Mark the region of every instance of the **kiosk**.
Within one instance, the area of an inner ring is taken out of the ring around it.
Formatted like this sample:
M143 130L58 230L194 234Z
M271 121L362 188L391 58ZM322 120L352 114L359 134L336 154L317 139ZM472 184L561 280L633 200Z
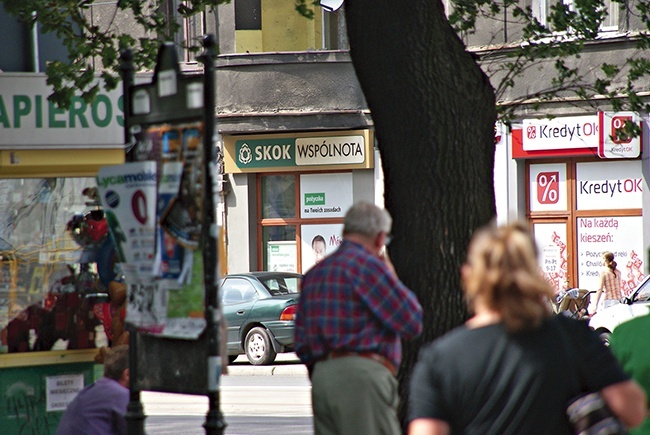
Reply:
M68 109L60 109L46 99L52 92L43 74L20 74L2 73L0 77L0 397L0 425L4 433L53 434L64 409L77 392L101 375L101 366L95 363L97 348L108 343L95 308L106 301L106 274L110 272L105 253L108 234L103 211L96 195L96 176L100 166L124 163L122 99L119 92L102 93L90 104L74 96Z

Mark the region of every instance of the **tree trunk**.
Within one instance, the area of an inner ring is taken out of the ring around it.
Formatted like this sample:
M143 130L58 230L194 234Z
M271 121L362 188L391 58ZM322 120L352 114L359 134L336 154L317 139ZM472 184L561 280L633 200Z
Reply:
M424 309L424 333L418 340L404 344L403 361L399 376L401 401L400 416L404 422L407 402L408 381L420 347L460 324L467 318L460 285L460 266L464 260L467 244L474 230L495 217L493 174L494 160L494 129L496 118L494 91L487 78L448 23L441 0L414 0L407 2L391 0L346 0L345 9L352 60L373 119L385 177L385 205L393 217L393 241L389 248L389 253L401 278L417 295Z

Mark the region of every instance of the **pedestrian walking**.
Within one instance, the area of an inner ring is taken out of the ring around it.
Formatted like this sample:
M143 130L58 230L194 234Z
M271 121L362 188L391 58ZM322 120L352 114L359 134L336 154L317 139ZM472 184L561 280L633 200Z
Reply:
M422 309L414 294L399 279L385 249L390 240L391 218L387 211L367 202L357 202L347 212L344 219L343 242L336 250L313 267L305 276L296 315L295 350L300 359L308 367L312 384L312 400L315 433L319 435L330 434L355 434L392 435L402 433L397 416L398 399L396 374L401 361L401 339L413 339L422 331Z
M478 231L471 241L466 261L461 270L465 298L473 315L465 324L455 329L422 350L411 379L409 398L409 435L472 434L542 434L557 435L574 433L567 416L567 409L572 400L585 393L599 392L613 413L628 427L638 426L643 420L646 402L645 395L638 385L624 373L614 357L585 322L563 316L553 316L547 300L554 295L552 287L538 272L538 260L533 237L523 225L515 224L499 228L491 226Z
M594 313L599 310L607 308L613 305L619 304L620 300L623 296L621 290L621 273L617 268L617 263L614 259L614 253L607 251L602 254L603 269L600 273L599 280L599 287L597 291L595 307ZM599 304L603 293L604 295L603 303Z

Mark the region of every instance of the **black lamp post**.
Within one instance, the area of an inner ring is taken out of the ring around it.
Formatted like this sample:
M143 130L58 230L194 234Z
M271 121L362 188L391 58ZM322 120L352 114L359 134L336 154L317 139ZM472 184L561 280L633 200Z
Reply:
M206 330L208 337L208 348L207 363L208 377L207 394L209 402L209 408L204 425L206 435L218 435L223 434L226 426L220 407L219 379L221 374L221 366L219 326L221 320L219 315L217 279L218 252L217 247L217 231L213 190L207 186L213 186L214 156L215 108L216 97L215 74L214 64L216 57L216 44L213 35L206 35L203 41L204 50L198 59L204 66L204 131L203 142L204 156L203 160L204 192L203 205L204 213L202 230L204 270L205 308Z

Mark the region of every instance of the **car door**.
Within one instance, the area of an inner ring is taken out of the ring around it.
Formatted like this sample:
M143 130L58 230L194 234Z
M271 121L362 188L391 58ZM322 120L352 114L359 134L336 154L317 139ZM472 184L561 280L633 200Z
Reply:
M242 339L241 334L242 327L246 324L256 300L258 299L257 292L251 283L244 278L234 277L227 277L223 282L221 287L222 307L223 313L228 325L228 348L229 352L238 351L242 350L241 343Z

